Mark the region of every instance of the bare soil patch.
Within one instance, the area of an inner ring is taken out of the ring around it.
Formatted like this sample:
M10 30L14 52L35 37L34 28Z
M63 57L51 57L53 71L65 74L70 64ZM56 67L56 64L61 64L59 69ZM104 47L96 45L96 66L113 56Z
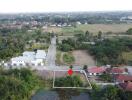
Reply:
M79 66L77 65L81 66L86 65L91 66L95 66L96 64L94 58L89 54L88 54L87 50L76 50L72 52L73 55L75 59L75 61L73 65L76 65Z

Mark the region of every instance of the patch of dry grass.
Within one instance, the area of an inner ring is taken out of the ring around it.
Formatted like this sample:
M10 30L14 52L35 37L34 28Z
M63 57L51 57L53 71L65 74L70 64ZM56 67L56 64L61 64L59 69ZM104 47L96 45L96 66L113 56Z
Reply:
M62 27L64 28L58 27L49 27L43 31L50 32L52 32L53 31L58 34L61 35L62 35L63 32L63 35L73 35L79 33L83 33L87 31L87 30L92 33L96 34L100 31L105 32L111 32L115 33L124 32L130 28L132 28L132 23L126 24L128 23L124 24L126 23L122 24L93 24L81 25L77 25L77 27L76 28L72 27Z
M132 60L132 51L130 52L123 52L122 55L125 60L130 61Z

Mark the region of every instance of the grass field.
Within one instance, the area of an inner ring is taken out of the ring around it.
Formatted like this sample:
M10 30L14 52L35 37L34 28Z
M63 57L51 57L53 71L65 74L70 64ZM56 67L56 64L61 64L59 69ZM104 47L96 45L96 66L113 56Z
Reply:
M123 52L123 54L122 54L124 59L126 59L128 61L132 61L132 51L130 52Z
M132 28L132 23L128 24L124 24L126 23L122 24L93 24L81 25L77 25L77 27L76 28L72 27L62 27L64 28L56 27L49 27L45 30L44 31L50 32L54 31L56 33L60 35L62 35L63 32L63 35L73 35L74 34L86 32L87 30L92 33L96 34L100 31L105 32L112 32L116 33L120 32L124 32L130 28Z
M67 52L69 53L64 53L63 56L63 62L66 64L72 64L75 60L71 53Z

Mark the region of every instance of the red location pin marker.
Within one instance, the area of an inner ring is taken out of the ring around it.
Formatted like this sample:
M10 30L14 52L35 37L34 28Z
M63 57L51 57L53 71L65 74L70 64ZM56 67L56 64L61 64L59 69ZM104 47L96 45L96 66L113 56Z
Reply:
M68 72L69 75L71 76L73 73L72 69L69 69Z

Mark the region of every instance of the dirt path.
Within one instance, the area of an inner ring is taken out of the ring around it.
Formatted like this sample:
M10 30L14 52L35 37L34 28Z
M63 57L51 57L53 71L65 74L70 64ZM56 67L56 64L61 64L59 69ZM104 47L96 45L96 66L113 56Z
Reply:
M96 65L95 61L91 55L89 54L88 53L86 50L76 50L72 52L73 55L75 59L75 61L73 65L77 65L81 66L86 65L91 66L95 66Z

